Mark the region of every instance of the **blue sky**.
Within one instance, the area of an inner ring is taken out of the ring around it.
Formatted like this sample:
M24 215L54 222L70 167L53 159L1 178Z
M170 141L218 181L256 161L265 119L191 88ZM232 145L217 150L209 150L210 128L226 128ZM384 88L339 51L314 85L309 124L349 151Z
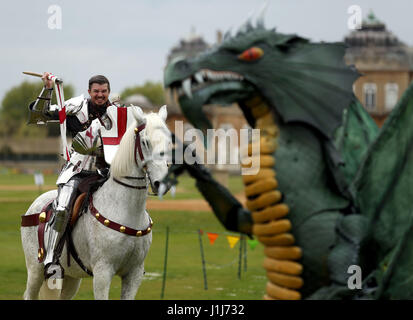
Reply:
M72 0L45 0L29 1L18 0L14 1L2 1L0 5L1 42L0 47L0 63L2 74L0 81L0 100L4 97L5 92L29 77L21 74L22 71L52 72L74 86L76 94L87 93L87 81L93 74L105 74L110 80L113 93L122 91L125 87L143 84L146 80L162 81L162 73L169 50L178 43L180 39L188 36L192 27L209 43L215 42L217 30L226 31L231 27L235 28L242 24L250 13L260 7L265 1L235 0L126 0L121 1L97 0L86 1ZM267 27L276 28L279 32L296 33L315 41L341 41L350 31L346 25L350 16L347 11L348 7L355 4L361 6L363 17L372 9L378 18L386 23L388 29L393 32L408 45L413 46L413 23L411 19L413 8L413 0L333 0L269 0L265 21ZM59 5L62 13L62 29L49 29L48 22L52 14L47 12L50 5Z

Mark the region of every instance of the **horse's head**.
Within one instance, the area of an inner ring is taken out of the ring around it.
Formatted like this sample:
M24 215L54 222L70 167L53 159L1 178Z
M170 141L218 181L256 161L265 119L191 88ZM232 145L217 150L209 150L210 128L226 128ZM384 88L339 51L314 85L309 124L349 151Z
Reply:
M159 113L150 113L145 115L139 107L133 110L138 126L146 127L141 131L135 129L137 135L139 134L139 138L137 137L136 143L140 141L142 154L139 154L139 146L137 146L138 151L136 156L140 158L142 167L148 174L153 192L158 193L161 181L166 175L168 171L167 159L167 155L171 148L171 135L165 123L167 115L167 110L166 105L160 108Z
M171 150L171 134L165 123L167 115L167 110L166 106L161 107L158 113L153 113L145 114L138 106L131 106L133 116L137 122L129 128L124 135L120 144L119 149L112 163L112 174L119 177L130 174L131 170L138 170L141 175L147 174L149 178L153 192L157 194L162 180L166 175L168 171L167 155ZM164 194L168 190L162 190ZM135 168L132 168L133 164L135 164Z

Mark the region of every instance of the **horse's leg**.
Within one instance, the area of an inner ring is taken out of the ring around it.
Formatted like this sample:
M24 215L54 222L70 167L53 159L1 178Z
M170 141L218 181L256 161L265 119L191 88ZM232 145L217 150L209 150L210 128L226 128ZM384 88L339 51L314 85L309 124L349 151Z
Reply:
M73 298L76 294L79 288L81 283L81 279L78 279L70 277L66 275L64 278L62 290L60 297L60 299L65 300L69 300Z
M21 239L26 263L27 275L27 280L26 289L23 295L24 299L40 299L39 295L44 281L44 268L43 264L38 262L37 254L38 250L38 244L37 227L21 227ZM36 199L27 210L26 215L29 215L40 212L43 207L56 196L56 191L52 190L43 194Z
M114 275L113 269L106 265L101 265L93 268L93 280L94 296L95 300L109 300L109 294L111 282Z
M142 266L141 266L130 271L129 273L122 277L121 298L123 300L134 300L137 293L139 287L143 278L144 268L142 263Z
M28 275L27 280L26 289L23 296L25 300L35 300L39 299L39 292L41 287L44 280L43 271L43 265L38 264L41 267L37 267L28 269Z

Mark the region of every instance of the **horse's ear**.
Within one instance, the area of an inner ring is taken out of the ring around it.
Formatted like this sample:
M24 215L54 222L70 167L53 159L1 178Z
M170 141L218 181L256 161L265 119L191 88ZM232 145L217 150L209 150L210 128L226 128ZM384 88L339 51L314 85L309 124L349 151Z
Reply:
M164 120L162 121L166 121L167 115L167 106L165 105L163 105L160 109L158 113L158 115Z
M145 123L146 123L145 115L141 108L140 107L131 105L132 111L132 113L135 119L137 120L138 124L139 125Z

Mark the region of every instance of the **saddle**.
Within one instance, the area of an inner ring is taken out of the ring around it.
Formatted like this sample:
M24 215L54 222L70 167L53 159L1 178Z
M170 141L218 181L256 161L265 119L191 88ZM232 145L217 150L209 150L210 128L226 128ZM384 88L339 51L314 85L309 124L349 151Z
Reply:
M109 178L100 176L99 174L94 172L92 173L87 172L82 174L83 178L78 187L76 199L69 213L70 215L70 219L65 231L65 233L60 242L59 245L63 246L65 241L67 241L68 255L68 263L70 266L70 256L72 256L79 265L88 273L91 272L84 267L78 256L71 237L71 233L78 219L88 205L91 198L90 196ZM22 215L21 227L25 227L38 226L38 259L39 263L43 263L45 256L45 232L46 226L53 214L52 204L54 200L53 198L42 208L41 212L30 215Z

